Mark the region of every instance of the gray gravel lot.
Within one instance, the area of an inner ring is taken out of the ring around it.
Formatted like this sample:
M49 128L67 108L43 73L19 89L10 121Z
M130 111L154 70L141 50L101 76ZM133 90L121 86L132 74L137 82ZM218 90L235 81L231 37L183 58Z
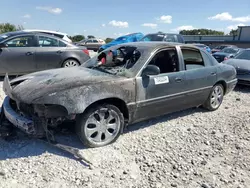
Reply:
M187 110L137 124L129 127L125 134L120 137L116 143L105 147L93 149L84 149L76 136L71 133L61 133L57 136L60 141L80 148L83 155L90 160L94 165L90 168L79 162L66 153L54 148L39 141L31 139L21 135L20 137L9 141L0 140L0 187L33 187L51 187L55 188L64 187L90 187L92 188L113 187L117 188L122 187L183 187L194 188L198 187L209 188L215 187L236 188L250 187L250 102L249 98L250 94L250 88L244 87L237 87L235 91L226 96L222 105L219 110L212 112L208 112L198 108ZM2 101L4 95L1 91L0 98Z

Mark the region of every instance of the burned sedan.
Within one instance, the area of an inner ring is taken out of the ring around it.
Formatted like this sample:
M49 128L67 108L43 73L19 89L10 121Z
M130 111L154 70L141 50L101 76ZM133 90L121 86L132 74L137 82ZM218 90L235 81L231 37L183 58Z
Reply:
M118 45L108 48L78 67L55 69L38 72L19 77L10 81L7 74L4 80L3 88L7 96L4 101L2 109L5 119L31 136L41 137L48 136L51 130L62 122L68 120L75 120L76 132L83 144L89 147L97 147L106 145L115 141L123 131L124 127L130 124L184 109L201 106L212 111L218 109L222 103L224 95L233 90L237 82L236 71L233 66L218 63L210 54L192 45L160 42L138 42Z

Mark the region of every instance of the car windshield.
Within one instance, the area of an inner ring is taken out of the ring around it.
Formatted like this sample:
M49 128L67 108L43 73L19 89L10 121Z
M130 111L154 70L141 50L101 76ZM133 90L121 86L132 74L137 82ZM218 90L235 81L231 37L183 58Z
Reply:
M240 50L239 49L233 48L224 48L222 51L222 52L227 53L236 53Z
M243 51L239 53L239 54L234 57L234 59L241 59L250 60L250 50L243 50Z
M149 34L145 36L140 40L143 41L163 41L165 36L164 34Z
M217 49L221 50L227 47L228 46L218 46L214 48Z
M84 63L81 66L92 69L95 69L99 71L108 73L110 74L123 76L127 77L131 77L132 73L131 71L133 67L137 62L142 55L144 50L140 49L140 50L136 48L138 47L133 46L120 46L118 47L112 47L105 50L101 52Z

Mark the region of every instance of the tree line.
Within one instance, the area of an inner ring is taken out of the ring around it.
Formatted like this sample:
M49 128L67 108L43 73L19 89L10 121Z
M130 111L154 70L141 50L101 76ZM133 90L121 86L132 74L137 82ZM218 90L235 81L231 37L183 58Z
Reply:
M179 31L179 34L186 35L224 35L226 34L222 31L218 31L209 29L195 29L191 30L183 30ZM229 33L229 35L237 35L237 29L233 30L233 28Z

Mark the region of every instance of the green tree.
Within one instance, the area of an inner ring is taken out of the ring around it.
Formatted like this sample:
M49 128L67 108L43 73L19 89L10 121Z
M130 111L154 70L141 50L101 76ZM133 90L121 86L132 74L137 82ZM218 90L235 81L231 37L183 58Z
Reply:
M105 42L108 43L114 40L113 38L107 38L106 37Z
M7 23L1 23L0 26L0 33L13 32L14 31L23 30L24 29L22 25L17 25L17 26L13 24Z
M218 31L209 29L205 29L201 28L201 29L185 30L181 30L179 33L183 35L224 35L225 33L221 31Z
M229 34L230 35L234 35L235 37L238 33L238 29L234 29L236 30L232 29Z
M73 41L71 42L78 42L86 38L84 37L86 36L80 35L74 35L76 36L72 36L68 37Z

